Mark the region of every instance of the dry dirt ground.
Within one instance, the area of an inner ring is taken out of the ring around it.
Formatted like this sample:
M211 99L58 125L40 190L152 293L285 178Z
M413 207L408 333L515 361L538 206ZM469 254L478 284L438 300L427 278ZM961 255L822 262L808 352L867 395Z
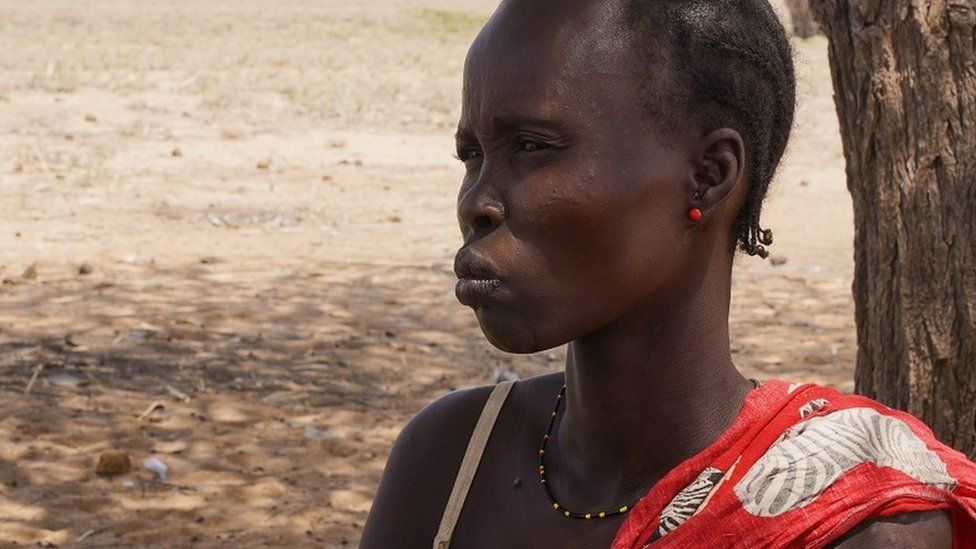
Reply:
M0 545L91 546L338 546L356 543L391 444L403 423L424 404L454 388L491 382L497 370L528 376L560 368L561 350L530 356L507 356L485 344L469 311L455 303L450 263L458 241L452 208L461 170L451 155L463 52L495 0L247 0L229 3L185 0L0 1L0 385ZM768 202L765 224L775 230L777 264L744 256L737 267L731 316L736 362L748 375L823 382L850 390L855 341L852 314L852 220L822 38L796 43L801 95L795 138ZM93 472L100 453L113 447L129 454L133 471L106 479ZM152 456L169 466L166 480L157 480L141 464Z

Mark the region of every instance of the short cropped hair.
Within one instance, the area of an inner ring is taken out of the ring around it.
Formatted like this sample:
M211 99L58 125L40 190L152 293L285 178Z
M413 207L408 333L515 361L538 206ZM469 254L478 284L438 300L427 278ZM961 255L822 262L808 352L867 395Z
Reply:
M638 76L648 98L648 107L656 114L670 117L667 123L692 120L705 134L722 126L738 130L745 140L747 169L750 176L746 199L734 222L731 244L751 255L768 256L767 246L772 243L772 231L760 227L760 212L770 183L786 147L793 123L796 84L792 51L784 27L767 0L629 0L625 18L634 35L639 58L647 62L638 68Z

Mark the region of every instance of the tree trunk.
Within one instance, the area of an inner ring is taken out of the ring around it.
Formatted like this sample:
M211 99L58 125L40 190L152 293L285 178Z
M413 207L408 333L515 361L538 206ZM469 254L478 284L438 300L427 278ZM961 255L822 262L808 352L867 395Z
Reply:
M916 415L930 425L940 439L972 457L976 454L976 48L976 0L817 0L812 4L818 20L830 40L829 55L847 168L847 186L853 198L855 221L855 277L853 285L858 341L855 391Z
M786 5L790 13L794 34L802 38L808 38L818 34L820 30L811 10L809 0L786 0Z

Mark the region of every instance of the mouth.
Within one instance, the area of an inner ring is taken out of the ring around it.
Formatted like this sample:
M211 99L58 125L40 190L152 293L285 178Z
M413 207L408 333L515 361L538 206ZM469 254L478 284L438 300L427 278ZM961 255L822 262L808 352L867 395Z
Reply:
M462 248L455 257L454 270L458 278L455 288L456 297L464 305L473 306L483 302L497 292L501 285L501 279L488 261L482 256L469 248Z
M496 279L482 279L460 278L457 282L455 288L455 294L457 298L463 305L470 306L475 306L481 304L496 292L500 286L500 280Z

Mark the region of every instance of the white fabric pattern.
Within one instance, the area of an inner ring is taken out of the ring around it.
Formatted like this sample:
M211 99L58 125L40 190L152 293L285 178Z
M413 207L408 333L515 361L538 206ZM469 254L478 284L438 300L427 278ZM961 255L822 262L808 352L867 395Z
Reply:
M810 415L814 412L819 410L826 406L828 402L826 399L820 398L811 401L804 405L800 408L799 412L801 419L805 418Z
M694 515L714 487L717 481L722 478L723 474L718 468L708 467L699 474L694 481L678 493L661 512L659 527L655 539L664 535L674 530L689 518Z
M946 466L935 453L929 450L904 422L890 416L883 415L870 408L850 408L811 418L791 427L750 469L733 489L745 510L756 516L771 517L805 506L816 499L843 474L861 463L868 462L898 470L926 484L948 490L954 489L958 482L947 474Z

